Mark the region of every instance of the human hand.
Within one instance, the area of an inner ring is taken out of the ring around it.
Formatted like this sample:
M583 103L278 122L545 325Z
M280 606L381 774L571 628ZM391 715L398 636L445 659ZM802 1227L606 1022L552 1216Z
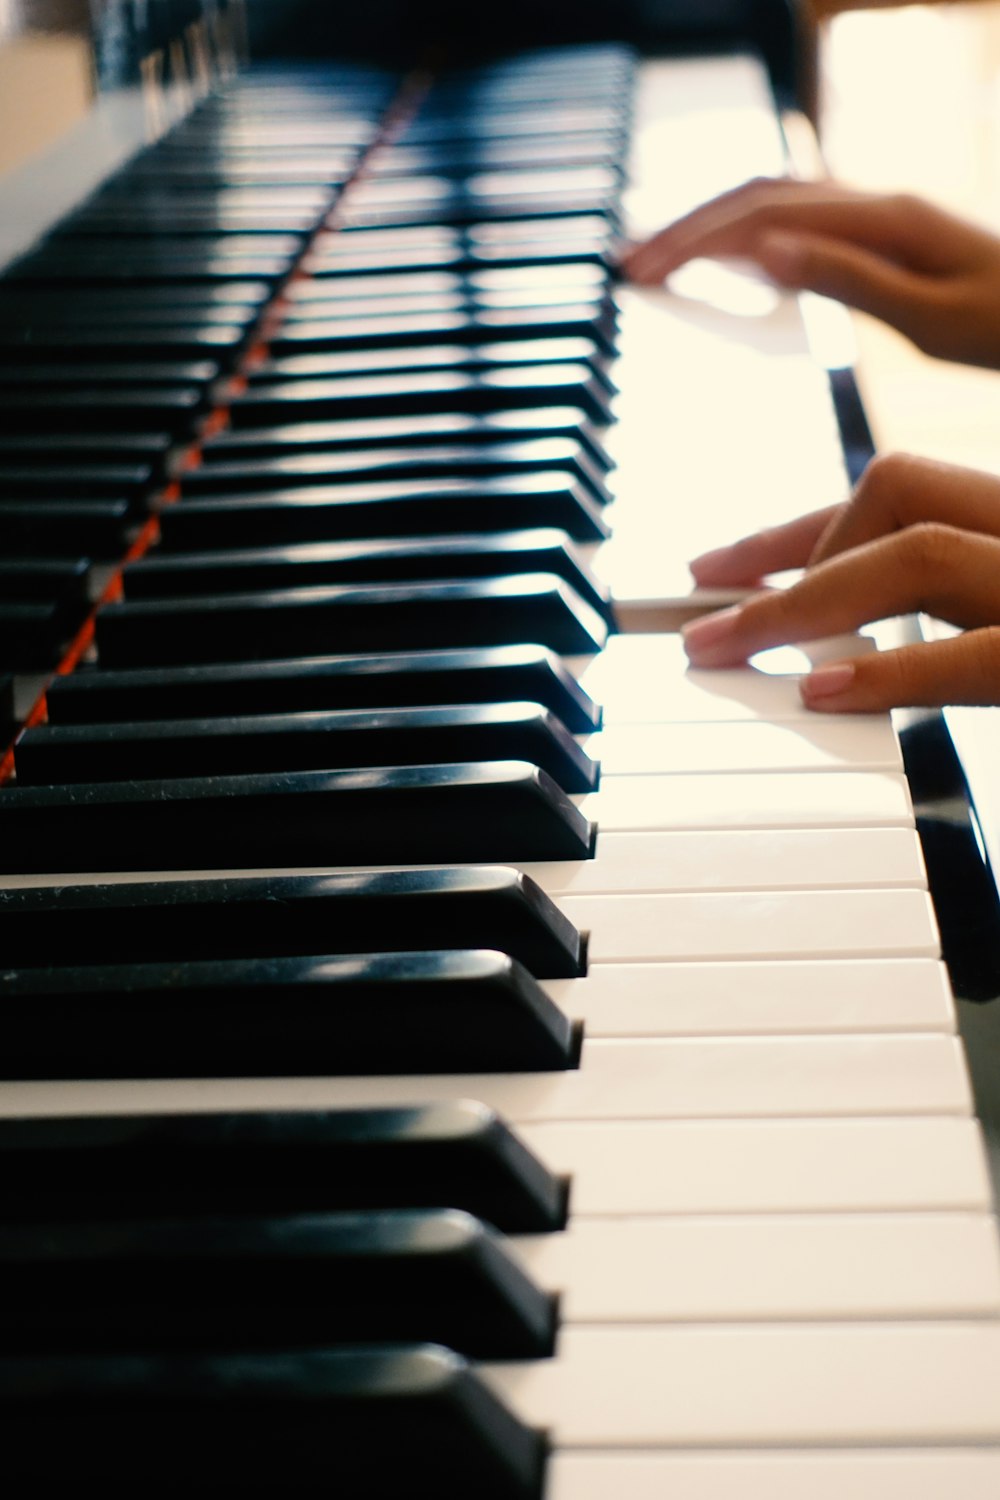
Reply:
M1000 369L1000 238L913 196L864 194L833 182L756 179L703 205L624 254L621 267L628 278L640 284L659 284L671 272L694 257L740 257L756 262L778 285L821 293L871 314L896 327L928 355Z
M757 534L698 558L690 565L696 582L704 586L758 586L767 573L806 566L804 578L787 589L763 590L735 607L691 621L683 630L685 648L693 667L735 666L763 648L848 633L868 622L920 610L964 628L955 639L911 645L821 665L801 681L801 694L808 707L827 712L870 712L899 706L1000 703L1000 477L903 455L891 455L872 461L849 502Z

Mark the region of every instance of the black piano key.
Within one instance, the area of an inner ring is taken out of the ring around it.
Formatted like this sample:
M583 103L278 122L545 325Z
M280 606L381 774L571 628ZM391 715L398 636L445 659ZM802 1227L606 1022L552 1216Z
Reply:
M38 252L32 258L7 269L4 274L11 282L36 287L64 288L71 286L102 288L111 285L154 286L166 283L182 285L214 284L219 282L261 280L276 286L286 278L292 268L287 257L261 255L241 257L233 255L114 256L96 257L85 262L80 253L68 250L49 253ZM184 346L179 340L171 343L161 334L160 341L168 358L181 354ZM189 357L212 356L211 340L205 333L201 346Z
M521 365L550 365L564 363L584 365L598 377L611 395L615 388L606 373L608 354L594 339L569 336L466 345L454 344L385 346L371 350L355 350L334 354L269 357L247 372L250 386L299 379L385 376L435 370L475 372ZM344 293L350 288L337 284Z
M471 480L443 479L428 481L399 479L392 483L348 484L300 487L269 494L223 495L186 500L160 511L161 546L178 552L230 547L237 537L244 547L369 538L503 532L536 527L554 527L578 541L600 541L608 536L608 526L581 484L559 470Z
M309 353L323 353L384 345L435 344L453 342L479 343L504 339L532 339L547 336L564 336L590 338L613 354L616 328L614 313L603 299L537 308L480 308L474 315L460 311L433 313L401 313L368 317L361 315L324 321L287 323L268 340L273 356L280 357ZM4 352L3 338L0 332L0 353ZM319 268L312 274L323 274Z
M554 1175L489 1108L467 1100L410 1108L4 1119L0 1123L0 1151L4 1180L0 1219L9 1223L172 1216L301 1213L398 1208L458 1208L510 1233L554 1231L566 1226L568 1183ZM146 965L135 968L21 972L14 976L11 996L30 997L21 1025L37 1016L59 1014L58 1026L47 1039L58 1077L62 1057L72 1070L71 1036L84 1066L66 1076L86 1075L97 1037L122 1057L127 1045L119 1026L133 1027L126 1008L131 979L117 992L104 991L101 976L123 972L152 988L179 1011L190 991L166 979L173 967ZM426 1000L425 976L461 986L466 976L510 974L526 993L534 983L520 966L495 953L406 954L404 982ZM324 979L341 971L346 985L357 984L360 999L376 984L392 983L401 961L384 955L357 960L256 960L241 966L266 995L284 972L322 966ZM232 1068L227 1047L237 1046L245 1056L243 1025L228 1011L228 1041L219 1044L225 1072ZM306 1022L300 1054L306 1057L317 1014L299 1009L294 1030ZM57 986L73 975L65 996L86 995L86 1022L81 1004L60 1002ZM271 1024L269 1045L291 1040L292 1026ZM222 964L180 965L182 974L214 975ZM173 1022L161 1028L158 1041L170 1046L178 1028ZM203 986L198 1015L216 1019ZM326 1028L319 1043L321 1059L333 1037ZM115 1076L116 1063L94 1076ZM156 1014L147 997L142 1009ZM70 1028L63 1045L62 1024Z
M30 340L16 332L0 327L0 360L7 362L49 362L75 358L83 361L132 359L213 360L227 366L232 364L245 345L252 331L246 323L236 322L219 324L193 321L188 326L164 327L119 324L32 329Z
M599 769L556 718L539 705L527 703L492 704L370 710L347 710L90 725L40 725L25 731L16 748L17 779L21 786L252 774L260 772L339 769L372 766L412 766L483 761L525 761L544 770L566 793L581 794L595 790ZM0 603L0 629L5 607Z
M0 599L5 601L24 600L49 600L61 603L70 611L85 607L88 601L90 569L89 558L48 558L44 557L0 558Z
M0 303L0 333L7 344L20 340L30 345L42 336L48 343L69 332L78 340L93 340L108 326L155 336L161 330L233 325L251 329L258 321L259 309L238 304L215 304L209 301L196 306L163 304L151 306L121 304L107 297L91 298L84 290L73 304L55 306L47 317L48 300L43 294L32 299L30 305L17 310L5 309Z
M0 492L11 500L45 504L51 500L71 503L77 500L127 499L135 508L163 483L161 466L140 463L103 464L93 463L6 463L0 454Z
M481 415L450 413L341 421L288 422L278 426L230 428L212 435L202 446L202 460L207 464L235 459L264 458L297 453L317 454L383 448L493 445L555 437L580 444L601 477L613 466L610 455L583 412L572 407L545 407L511 411L499 411Z
M107 667L157 666L271 659L339 650L364 652L444 648L457 644L488 646L535 641L563 655L593 654L604 647L608 631L604 620L560 579L551 574L521 574L498 578L301 588L112 603L99 612L96 623L99 659Z
M318 304L327 304L345 310L356 299L406 298L415 295L489 296L531 293L533 302L544 302L549 294L564 299L572 292L573 298L609 294L609 277L600 267L586 264L549 267L528 267L484 270L464 275L448 271L373 274L369 277L355 277L346 283L336 279L316 281L306 278L292 281L283 299L287 317L305 315Z
M298 772L8 789L0 790L0 871L24 874L53 870L152 870L281 868L487 861L551 861L589 858L594 838L592 826L549 776L525 762L502 762Z
M545 1437L516 1419L459 1356L439 1346L397 1346L337 1350L169 1356L68 1356L0 1358L0 1394L6 1417L5 1456L8 1481L25 1489L47 1482L73 1488L85 1481L115 1485L123 1472L143 1474L154 1454L157 1486L189 1488L192 1474L214 1491L263 1489L285 1494L302 1479L335 1470L338 1487L369 1500L396 1500L410 1488L443 1500L542 1500L547 1446Z
M613 419L607 385L587 365L559 364L510 367L472 372L449 370L381 376L253 383L233 404L230 418L236 426L325 418L329 420L446 412L488 413L504 409L559 406L580 408L595 423L608 424Z
M125 241L171 235L190 235L194 238L249 234L256 237L272 235L283 240L291 235L304 237L316 228L321 219L321 211L277 206L270 208L210 208L188 207L166 199L157 210L150 205L99 204L79 211L63 221L60 238L68 236L81 240L114 236Z
M0 432L17 434L79 431L87 433L146 432L155 424L168 430L174 438L190 434L208 406L208 394L204 388L188 385L155 387L111 388L91 379L92 365L81 365L79 384L51 389L29 385L18 390L5 390L0 399Z
M500 953L407 953L132 965L103 965L4 972L4 1043L0 1072L4 1078L68 1078L334 1076L561 1071L577 1065L576 1029L525 970ZM0 1126L0 1154L5 1182L3 1218L63 1217L65 1190L33 1181L44 1168L35 1151L13 1159ZM200 1191L187 1181L181 1192L161 1197L148 1188L146 1205L138 1210L131 1195L119 1197L118 1212L167 1213L172 1196L179 1211L235 1212L241 1196L231 1183L225 1195L203 1177ZM304 1182L280 1203L282 1210L370 1206L373 1201L318 1180L309 1193ZM244 1181L242 1209L269 1210L276 1191L253 1194ZM409 1196L384 1206L466 1206L445 1198ZM306 1176L341 1168L336 1159L321 1163L289 1162L289 1169ZM218 1138L213 1174L228 1178L227 1138ZM17 1161L21 1161L21 1207L15 1207ZM143 1172L142 1156L132 1158L133 1170ZM81 1199L75 1212L92 1210Z
M471 223L507 223L513 221L536 220L544 216L557 226L569 219L604 215L613 222L617 204L617 192L540 192L518 195L499 193L472 194L461 190L422 199L378 200L373 193L350 195L338 211L338 222L345 228L356 226L364 228L418 226L429 223L461 226Z
M60 467L129 466L146 465L158 475L165 472L176 440L171 434L158 432L61 432L57 430L44 434L0 431L0 466Z
M480 649L310 658L258 663L142 670L82 671L53 680L47 691L48 720L53 724L107 722L265 712L526 700L545 704L573 733L588 734L601 726L601 711L566 670L557 656L536 645Z
M96 559L115 559L121 556L131 508L129 500L46 501L42 503L0 500L0 547L9 556L38 556L71 557L86 554Z
M466 1356L484 1359L542 1358L553 1353L556 1319L553 1299L530 1282L493 1229L456 1210L398 1210L383 1212L237 1219L118 1221L114 1223L0 1227L0 1267L6 1294L0 1305L0 1333L5 1353L133 1353L335 1347L363 1343L439 1342Z
M411 480L491 478L506 474L558 472L576 479L598 506L608 505L612 497L604 473L581 444L562 438L539 438L519 443L463 444L362 449L357 451L318 453L308 451L262 455L251 458L215 458L184 475L184 497L281 489L298 484L307 486L328 483L375 483L393 479Z
M19 671L41 670L56 665L68 628L65 608L56 601L7 601L0 599L0 669Z
M381 251L369 245L355 245L356 232L344 236L346 248L321 256L307 256L303 266L310 276L318 278L369 276L384 271L406 272L436 270L471 272L493 267L546 266L554 264L586 264L601 267L611 275L615 267L612 236L608 233L562 240L545 239L511 242L500 246L494 245L451 243L423 243L387 247Z
M531 879L508 867L467 867L454 869L182 879L147 882L0 888L0 935L5 967L46 969L56 954L64 965L120 963L348 954L364 951L395 953L412 951L487 949L509 954L537 978L579 977L586 972L586 940ZM0 794L0 816L9 794Z
M86 364L71 361L40 364L23 364L0 362L0 387L5 393L22 391L25 387L42 388L50 392L67 389L78 390L96 385L116 391L121 387L125 390L201 389L209 386L221 376L218 362L210 360L180 361L148 362L111 361Z
M11 730L15 722L15 703L13 675L3 672L0 676L0 732L7 733Z
M9 285L0 279L0 322L58 322L64 317L72 321L83 313L123 314L129 316L154 314L162 310L188 309L193 321L202 310L233 310L229 315L234 318L249 317L262 308L272 297L272 288L266 282L226 282L213 285L164 285L141 288L132 287L44 289Z
M378 542L336 543L195 553L154 552L127 566L122 577L126 600L175 597L360 581L389 582L413 579L503 576L524 572L549 572L562 578L610 624L614 618L608 592L595 578L566 535L553 529L462 537L446 535L422 540L388 539ZM4 575L0 563L0 598Z

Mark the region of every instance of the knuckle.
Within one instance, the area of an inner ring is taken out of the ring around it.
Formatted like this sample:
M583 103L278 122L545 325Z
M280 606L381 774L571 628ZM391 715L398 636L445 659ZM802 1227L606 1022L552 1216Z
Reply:
M934 578L951 572L958 563L963 551L964 534L957 529L942 522L924 521L909 527L901 536L906 563L919 575Z

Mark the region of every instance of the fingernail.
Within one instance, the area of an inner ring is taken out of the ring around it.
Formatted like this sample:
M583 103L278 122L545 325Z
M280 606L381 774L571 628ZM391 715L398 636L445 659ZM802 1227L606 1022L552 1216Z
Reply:
M758 258L765 269L782 281L796 279L801 269L803 252L801 242L792 236L782 233L772 233L762 237L757 250Z
M856 674L856 669L853 661L825 664L804 677L800 685L802 697L808 701L821 698L826 699L842 693L853 684Z
M728 608L690 621L682 626L682 636L685 648L689 655L693 652L699 653L727 639L732 633L742 612L740 605Z

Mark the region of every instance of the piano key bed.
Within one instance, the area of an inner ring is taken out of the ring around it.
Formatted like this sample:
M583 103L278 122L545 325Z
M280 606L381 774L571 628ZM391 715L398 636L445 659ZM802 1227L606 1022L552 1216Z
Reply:
M638 66L624 48L558 49L444 75L403 112L385 75L320 64L251 70L109 180L0 279L0 669L64 667L18 740L0 797L3 1028L0 1375L7 1469L20 1480L130 1477L286 1489L327 1480L354 1493L529 1500L993 1499L1000 1488L1000 1253L991 1190L897 740L888 720L823 721L801 709L794 679L759 672L686 673L676 636L616 632L672 593L661 539L730 524L691 494L662 494L648 456L704 437L669 419L649 382L650 338L703 339L705 367L689 366L692 412L746 360L717 314L695 335L681 302L614 290L611 269L623 194L683 125L711 179L772 169L781 144L756 65L741 57ZM794 306L780 306L775 337L815 407L818 488L843 484L827 403L812 380ZM799 475L771 455L770 504L801 507ZM773 357L752 365L763 383L789 374ZM716 463L734 462L717 411Z

